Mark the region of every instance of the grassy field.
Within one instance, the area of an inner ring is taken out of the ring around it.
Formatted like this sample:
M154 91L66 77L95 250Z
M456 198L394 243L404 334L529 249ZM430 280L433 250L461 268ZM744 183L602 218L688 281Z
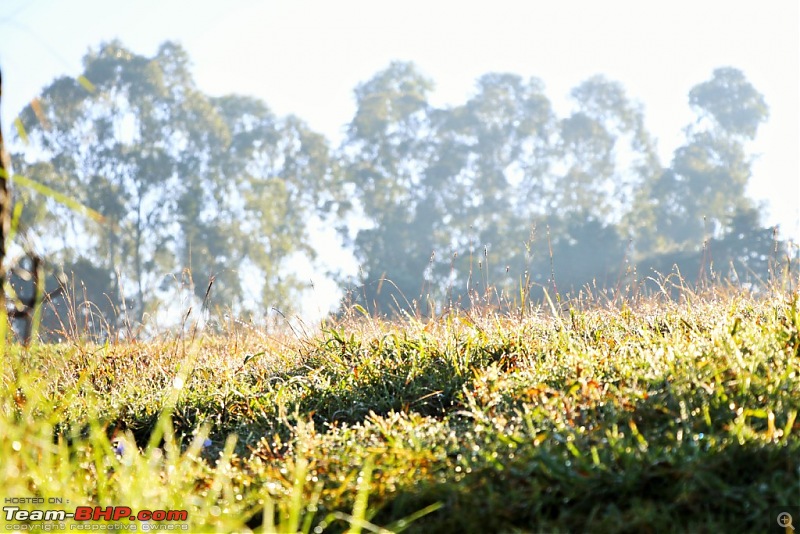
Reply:
M231 326L224 335L172 336L155 342L95 345L74 341L58 346L12 347L2 361L2 397L0 401L0 469L4 498L18 499L20 509L75 509L80 506L127 506L133 510L186 510L190 531L334 532L338 531L481 532L761 532L771 528L774 506L800 505L800 308L797 293L781 291L757 298L730 290L702 295L686 293L676 300L656 296L623 306L591 305L558 313L549 305L520 312L454 312L432 320L389 321L357 316L324 324L316 334L297 336ZM26 503L27 498L62 499L62 504ZM123 520L116 526L151 525Z

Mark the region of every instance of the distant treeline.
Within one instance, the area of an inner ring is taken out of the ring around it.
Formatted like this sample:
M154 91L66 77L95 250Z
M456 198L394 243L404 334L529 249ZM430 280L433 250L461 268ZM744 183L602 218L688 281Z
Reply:
M696 115L670 162L661 163L641 106L627 96L622 85L599 75L572 89L573 111L558 117L539 79L493 72L478 78L471 98L459 106L435 107L428 102L434 84L411 63L395 62L355 89L356 111L338 148L295 116L276 117L260 99L236 95L210 97L195 86L186 52L177 44L165 42L153 57L140 56L112 41L88 53L80 76L57 78L21 113L12 143L14 172L61 193L104 215L102 223L84 217L73 208L31 188L15 188L15 200L24 206L17 223L25 239L55 270L64 269L71 301L61 309L85 310L111 329L153 313L188 287L205 306L229 308L239 315L258 314L274 305L288 312L308 284L291 271L301 255L315 261L321 252L310 247L310 220L334 226L361 266L357 278L337 277L348 299L383 314L406 309L424 312L486 300L518 304L545 288L565 298L580 292L641 291L655 280L678 271L688 283L717 281L756 286L777 279L792 255L773 228L763 228L757 205L745 195L753 161L747 146L769 114L764 98L736 68L720 68L690 90L688 103Z

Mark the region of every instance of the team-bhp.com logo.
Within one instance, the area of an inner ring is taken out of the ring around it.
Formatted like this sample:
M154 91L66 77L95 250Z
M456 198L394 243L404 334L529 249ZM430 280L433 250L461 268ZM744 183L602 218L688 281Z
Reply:
M41 521L52 522L62 522L68 520L76 522L123 521L125 520L142 522L142 530L185 530L189 527L185 523L188 519L188 510L141 510L135 513L130 507L124 506L93 507L87 506L78 506L73 513L55 509L43 510L26 510L16 506L3 506L4 516L7 523L6 530L29 530L21 528L13 528L14 526L21 527L21 522ZM72 524L70 528L81 530L88 529L95 530L90 524L77 525ZM147 522L168 522L167 524L159 525L148 524ZM170 522L184 522L184 524L175 524ZM17 524L12 526L11 521Z

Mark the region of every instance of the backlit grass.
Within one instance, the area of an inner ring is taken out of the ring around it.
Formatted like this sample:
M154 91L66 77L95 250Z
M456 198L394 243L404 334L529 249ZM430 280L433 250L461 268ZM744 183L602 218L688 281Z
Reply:
M360 317L325 323L317 334L302 339L250 330L145 343L13 347L2 363L0 462L5 497L62 497L66 511L82 505L125 505L134 509L187 509L192 530L223 531L259 530L274 531L410 530L415 532L576 531L621 532L700 531L753 532L768 528L772 506L800 504L800 321L797 293L783 292L760 298L732 292L686 296L679 302L654 298L621 307L591 306L554 315L550 307L514 312L454 312L432 320L389 321Z

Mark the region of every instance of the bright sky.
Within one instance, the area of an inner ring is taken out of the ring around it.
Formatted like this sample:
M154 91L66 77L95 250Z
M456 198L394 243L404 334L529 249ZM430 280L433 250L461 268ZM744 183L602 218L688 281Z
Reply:
M648 127L658 141L663 164L682 140L682 130L692 119L687 96L691 87L710 78L713 68L730 65L741 70L766 99L772 114L750 149L758 154L749 195L765 203L764 222L781 225L781 236L800 238L800 83L800 11L797 0L680 0L645 2L634 0L491 1L450 1L300 0L268 1L145 0L110 2L106 0L0 0L0 64L3 74L2 126L7 135L12 120L27 102L59 74L79 75L83 55L102 41L117 38L135 52L151 56L165 39L180 41L190 54L198 87L210 94L237 93L259 96L279 115L294 113L337 144L354 111L353 88L396 59L412 60L437 84L432 103L439 105L461 103L470 95L476 78L488 72L511 72L543 79L549 97L562 115L569 111L568 90L598 72L623 83L631 97L643 103Z

